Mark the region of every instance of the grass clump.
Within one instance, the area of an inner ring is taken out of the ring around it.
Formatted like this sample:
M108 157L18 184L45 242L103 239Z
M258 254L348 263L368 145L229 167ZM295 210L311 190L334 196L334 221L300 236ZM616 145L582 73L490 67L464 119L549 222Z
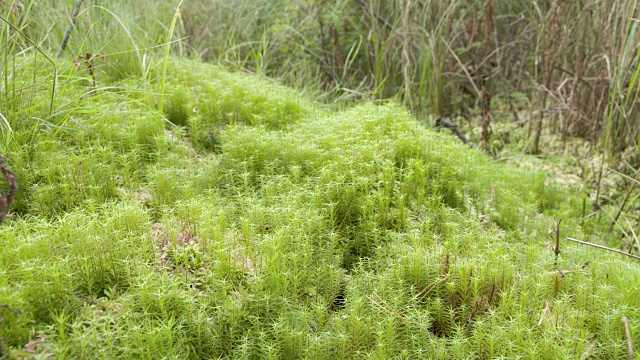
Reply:
M97 96L87 95L84 87L71 85L60 97L67 96L74 105L66 109L60 109L58 114L45 121L19 122L14 123L14 137L6 149L21 181L21 196L16 199L16 211L22 214L61 215L87 202L102 203L119 198L124 187L133 188L142 181L142 168L153 162L161 144L158 139L163 135L164 122L158 117L142 114L145 108L129 98L123 103L123 95L105 92Z
M16 125L7 150L9 163L18 173L21 189L14 208L18 216L0 229L0 302L23 313L1 312L0 332L8 358L25 357L25 344L40 338L32 353L61 358L405 358L488 358L520 356L534 358L625 357L626 343L621 316L631 319L633 340L639 344L640 268L629 259L564 244L557 258L549 247L548 227L562 216L562 233L583 238L592 219L579 219L583 207L567 189L550 186L542 175L495 161L445 135L425 129L404 108L395 104L366 104L341 112L326 112L290 91L265 80L192 61L174 59L168 72L165 114L153 110L156 83L144 78L131 79L140 91L124 85L89 96L85 86L67 82L59 96L75 103L45 125ZM177 128L161 120L165 115Z

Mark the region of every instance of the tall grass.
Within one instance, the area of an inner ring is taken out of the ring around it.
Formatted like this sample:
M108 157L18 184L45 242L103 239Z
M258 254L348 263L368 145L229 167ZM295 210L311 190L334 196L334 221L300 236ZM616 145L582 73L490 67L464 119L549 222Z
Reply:
M494 19L487 19L484 0L411 1L331 0L316 2L250 1L191 1L184 4L177 19L175 38L181 40L171 46L176 53L205 59L277 79L326 103L342 104L360 99L384 99L397 97L422 119L428 115L472 117L481 111L483 84L491 79L491 96L499 102L515 102L521 113L519 121L530 128L529 133L538 144L540 131L567 136L582 136L617 153L637 143L638 131L634 101L637 96L637 45L639 38L634 19L637 4L634 0L614 1L583 0L569 3L556 0L497 2L492 5ZM105 68L111 75L122 79L134 74L157 76L159 70L152 65L163 55L153 48L166 43L177 3L164 2L144 5L144 10L130 2L113 0L103 5L87 2L79 17L69 50L73 56L87 52L107 54L112 65ZM44 48L56 48L62 37L62 27L72 8L56 6L48 1L6 1L4 15L22 24L24 33ZM489 111L494 121L508 115L501 106L495 106ZM606 142L603 135L610 124L611 140ZM526 150L537 152L540 145L531 144ZM33 11L47 7L49 12Z
M185 7L179 33L185 36L184 51L249 71L267 75L313 93L322 90L329 93L329 101L351 100L363 97L375 99L398 97L420 115L434 113L440 116L473 113L480 99L480 85L489 77L494 83L494 97L506 99L520 92L531 100L527 121L534 129L532 136L543 127L553 133L600 139L606 127L607 107L616 100L608 96L618 87L626 93L624 106L613 106L625 114L614 114L615 129L610 146L617 151L636 143L637 132L634 107L628 96L634 94L635 50L638 39L634 19L635 1L581 1L570 3L555 1L523 1L494 3L495 21L487 22L483 11L484 1L435 1L431 2L358 0L354 1L334 0L314 3L271 1L220 3L189 2Z

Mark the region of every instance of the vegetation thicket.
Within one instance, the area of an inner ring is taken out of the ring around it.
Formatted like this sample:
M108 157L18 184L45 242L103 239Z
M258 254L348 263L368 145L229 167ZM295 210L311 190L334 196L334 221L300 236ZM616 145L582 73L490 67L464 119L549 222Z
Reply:
M444 60L452 53L462 62L472 49L488 49L488 40L463 50L445 37L467 25L496 33L507 4L474 1L458 2L292 1L185 2L180 12L169 2L85 1L62 58L54 58L75 1L62 8L45 1L13 1L2 3L0 111L2 150L20 185L8 218L0 228L0 357L20 358L363 358L628 358L640 343L640 264L637 259L565 241L569 237L616 246L632 255L637 253L632 211L625 211L610 231L612 205L602 204L586 182L566 185L520 161L498 161L445 133L428 129L416 117L462 109L466 100L453 98L461 83ZM621 106L622 93L610 89L604 108L604 141L629 141L637 130L618 116L634 109ZM468 85L483 79L478 116L483 122L497 115L485 90L500 83L481 76L482 63L473 74L463 65ZM536 1L528 9L545 18L546 29L556 29L555 17L566 5ZM600 5L588 1L575 4L598 20ZM423 42L415 31L419 15L438 28L424 27ZM624 7L611 6L611 24L619 24ZM428 65L425 69L412 63L418 54ZM188 58L219 59L223 66ZM517 30L529 18L513 18ZM633 204L636 196L631 187L626 203ZM541 78L549 90L555 78ZM522 90L522 99L540 95ZM352 104L357 97L377 101ZM624 123L624 136L613 130ZM275 83L274 76L294 88ZM501 66L484 56L494 69Z

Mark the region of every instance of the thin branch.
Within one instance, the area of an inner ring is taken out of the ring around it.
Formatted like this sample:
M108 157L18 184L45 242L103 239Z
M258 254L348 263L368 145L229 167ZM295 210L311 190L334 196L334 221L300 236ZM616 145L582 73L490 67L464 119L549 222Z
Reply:
M4 155L0 155L0 172L3 176L7 184L7 193L0 189L0 225L3 223L6 215L17 191L17 182L15 174L11 169L4 165L5 159Z
M625 326L625 331L627 339L628 347L629 360L633 360L634 358L634 349L631 332L628 320L626 316L623 316L622 319L621 319Z
M76 3L71 19L71 22L68 27L65 33L65 35L61 43L60 48L57 53L56 56L57 58L61 57L62 53L65 49L71 33L75 25L80 9L83 0L78 0Z
M0 308L3 308L15 314L22 314L22 310L18 310L14 309L9 306L5 304L0 304Z
M351 210L352 210L352 205L350 205L346 213L340 223L338 227L338 231L340 231L341 230L344 223L346 219L349 215Z
M435 128L446 128L452 131L460 140L466 144L468 144L473 147L475 147L475 144L468 139L458 128L458 125L447 121L440 117L436 120L435 124Z
M377 297L382 304L379 303L369 296L366 297L375 305L382 310L390 314L396 318L404 323L407 323L407 320L401 315L383 299L375 292L372 294Z
M567 74L573 77L576 77L576 74L572 72L557 65L556 64L553 68L553 69L558 70ZM582 83L592 91L594 90L592 86L583 78L578 78L577 81Z
M421 301L434 289L436 285L451 278L457 278L457 276L453 276L447 275L433 281L432 283L428 285L421 291L415 296L414 295L413 300L420 301Z
M556 221L556 229L554 230L555 240L555 249L554 247L555 261L554 266L558 267L557 266L558 256L560 252L560 227L562 220L563 219L560 219Z
M615 249L596 244L591 243L571 238L567 237L566 239L570 241L571 241L585 245L594 247L613 252L637 259L640 260L640 256L635 255L631 254Z
M441 41L445 44L447 48L463 71L476 92L478 98L481 98L482 94L481 92L475 83L472 76L470 74L455 52L447 42L442 37Z
M626 206L627 203L631 194L634 189L638 179L638 177L640 174L640 167L635 173L632 180L635 180L630 183L626 193L619 208L618 209L613 219L610 229L612 229L621 214Z

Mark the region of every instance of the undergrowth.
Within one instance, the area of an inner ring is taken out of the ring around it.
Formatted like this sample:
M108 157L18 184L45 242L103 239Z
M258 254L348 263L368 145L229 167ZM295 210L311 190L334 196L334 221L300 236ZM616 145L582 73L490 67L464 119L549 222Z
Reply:
M563 242L559 257L555 258L548 232L558 218L562 218L562 235L589 239L600 235L587 230L592 219L582 219L583 203L579 195L535 172L496 162L446 135L425 129L402 107L393 103L366 104L341 112L331 112L270 81L194 61L170 59L167 72L165 113L156 112L157 83L142 76L91 89L73 64L60 63L59 89L53 115L42 123L25 116L12 122L12 138L4 144L8 163L17 173L20 189L13 207L14 219L0 227L0 303L21 313L0 309L0 334L7 357L106 358L403 358L622 358L628 355L622 316L629 317L634 344L640 344L640 268L634 260ZM46 90L31 97L37 105L47 103Z

